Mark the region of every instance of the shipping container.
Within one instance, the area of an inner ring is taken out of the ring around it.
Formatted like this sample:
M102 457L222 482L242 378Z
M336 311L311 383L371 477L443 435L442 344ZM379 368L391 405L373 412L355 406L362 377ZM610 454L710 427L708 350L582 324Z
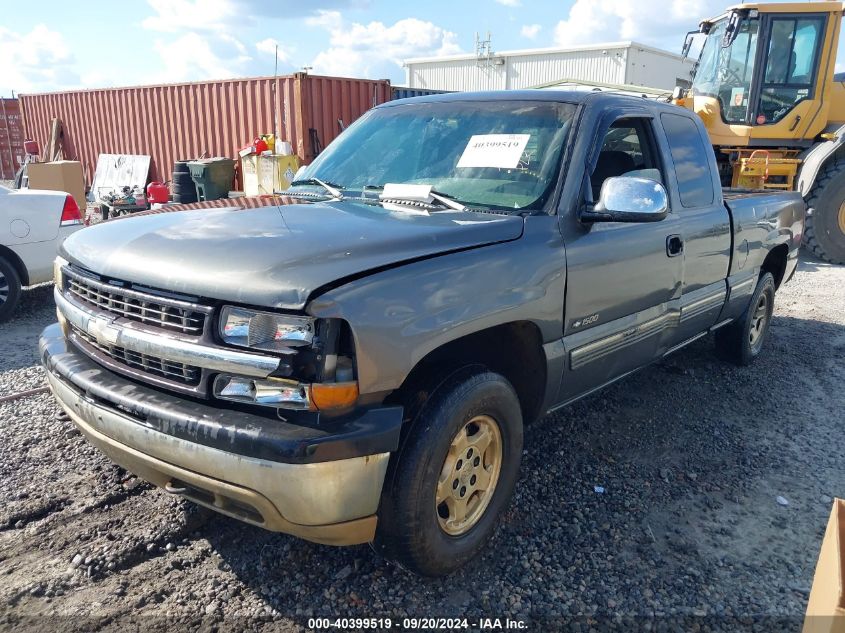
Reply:
M23 141L24 143L23 128L18 99L0 98L0 180L13 180L16 173L24 158Z
M481 56L466 54L434 58L405 59L408 86L415 89L450 90L496 90L523 89L560 80L597 82L609 84L636 85L670 91L678 84L689 85L694 60L666 51L634 42L629 41L565 48L541 49L497 52Z
M237 157L238 151L260 134L274 132L277 117L280 139L290 142L302 163L308 163L349 124L370 108L391 99L390 81L326 77L299 73L291 76L253 78L135 87L86 90L20 96L24 132L46 148L51 120L58 117L64 126L64 157L81 161L90 186L99 153L151 155L150 179L169 181L174 160L216 156Z
M398 86L394 86L392 89L392 99L394 100L431 95L449 93L454 91L444 90L434 90L419 88L413 88Z

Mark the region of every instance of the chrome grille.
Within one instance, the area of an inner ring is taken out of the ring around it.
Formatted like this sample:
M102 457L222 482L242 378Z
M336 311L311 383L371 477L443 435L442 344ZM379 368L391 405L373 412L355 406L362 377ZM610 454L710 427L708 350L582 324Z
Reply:
M210 308L183 301L104 283L75 272L65 266L63 273L66 279L66 291L76 299L105 311L128 319L164 329L192 335L200 335L203 330L206 315Z
M72 331L75 337L102 354L119 363L143 372L163 377L169 380L188 385L196 385L200 382L202 370L200 367L185 364L137 352L115 345L102 344L94 338L76 327L72 327Z

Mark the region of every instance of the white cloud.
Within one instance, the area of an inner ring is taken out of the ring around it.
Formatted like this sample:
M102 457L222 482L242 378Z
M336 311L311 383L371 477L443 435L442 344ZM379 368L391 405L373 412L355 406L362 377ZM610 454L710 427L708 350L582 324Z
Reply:
M0 75L0 96L10 96L12 90L19 92L34 92L78 87L81 81L75 66L75 61L65 40L61 33L51 30L45 24L38 24L28 33L18 33L0 25L0 59L3 65L3 71Z
M495 0L498 4L509 7L518 7L522 5L521 0Z
M713 16L723 12L726 5L724 0L641 0L636 3L625 0L576 0L569 12L567 19L559 21L555 29L555 40L558 45L565 46L621 40L635 40L673 50L680 50L684 33L697 26L700 19Z
M330 9L366 7L370 0L316 0L302 1L286 0L271 2L264 0L146 0L155 13L141 21L143 28L154 31L172 33L182 33L186 31L202 31L232 32L239 28L256 25L264 17L288 20L297 19Z
M195 31L226 31L234 25L243 23L245 14L241 9L237 0L147 0L155 14L144 19L141 23L143 28L161 32L178 33L186 30Z
M305 21L307 25L312 26L322 27L328 30L332 30L341 29L343 22L342 14L338 11L320 10L314 16L308 17Z
M250 5L261 5L257 0L147 0L154 13L141 21L142 28L164 34L153 41L153 48L161 59L163 69L147 80L153 82L172 82L230 78L249 74L252 57L249 50L233 33L237 33L239 28L245 29L256 22L256 12L261 9Z
M367 24L354 23L347 24L338 11L320 11L318 15L306 21L309 25L327 30L330 35L330 46L318 54L311 64L315 73L345 76L356 76L372 78L385 78L396 75L404 59L419 56L447 55L461 52L456 34L432 23L415 18L405 18L389 26L376 20Z
M235 38L226 34L219 34L212 37L204 37L197 33L189 32L171 41L155 40L154 48L161 58L165 66L164 71L156 75L155 81L171 82L229 78L243 75L247 64L252 60L245 46Z
M521 35L526 38L531 39L535 39L543 27L539 24L532 24L530 25L523 25L521 29Z
M273 57L278 49L278 59L280 63L291 63L292 49L279 43L275 38L267 38L260 41L255 44L256 49L261 53Z

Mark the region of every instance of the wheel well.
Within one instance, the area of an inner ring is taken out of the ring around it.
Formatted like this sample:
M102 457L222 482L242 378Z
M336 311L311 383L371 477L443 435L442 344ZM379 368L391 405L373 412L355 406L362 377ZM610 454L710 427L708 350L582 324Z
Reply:
M533 322L521 321L493 327L453 340L434 350L417 363L398 390L388 396L387 401L405 404L409 417L413 417L416 409L453 371L468 365L480 365L505 377L513 386L519 399L524 422L529 423L539 416L545 394L546 380L546 359L542 347L542 338L538 327Z
M17 254L6 246L0 245L0 258L7 260L15 269L20 279L22 287L30 284L29 283L28 272L22 261Z
M760 276L768 272L772 274L774 278L776 288L779 288L783 280L786 269L788 254L788 248L784 243L773 248L767 255L761 267Z

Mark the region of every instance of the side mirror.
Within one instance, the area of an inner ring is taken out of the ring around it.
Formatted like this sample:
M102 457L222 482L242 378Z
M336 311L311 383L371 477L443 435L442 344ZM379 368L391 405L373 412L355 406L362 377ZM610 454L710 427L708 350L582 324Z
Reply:
M607 178L603 184L598 201L592 210L586 210L581 213L580 219L585 222L651 222L663 220L668 212L668 200L667 193L663 185L654 180L631 176L622 176Z

